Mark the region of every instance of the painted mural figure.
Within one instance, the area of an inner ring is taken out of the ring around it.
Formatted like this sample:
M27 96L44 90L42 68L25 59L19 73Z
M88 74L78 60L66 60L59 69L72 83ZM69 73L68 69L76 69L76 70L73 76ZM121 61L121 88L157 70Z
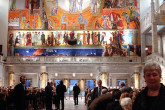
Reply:
M70 0L69 11L71 13L73 13L77 12L78 8L77 7L77 0Z
M83 44L86 44L86 34L84 30L83 33Z
M36 0L36 7L39 8L40 6L40 0Z
M83 0L80 0L79 3L79 10L81 14L82 12L82 10Z
M95 29L97 29L98 28L99 29L103 27L101 25L98 21L98 19L95 23Z
M10 10L16 10L16 0L12 0L11 7L10 5Z
M51 44L51 39L50 35L48 35L47 42L48 46L52 45Z
M21 34L22 33L18 32L18 39L20 44L22 44L22 39Z
M25 0L25 8L28 9L29 9L29 0Z
M68 42L68 32L65 32L64 35L64 42L66 46Z
M70 34L70 40L74 40L75 36L74 38L74 31L71 31Z
M38 38L37 32L35 32L34 37L34 44L36 47L38 40L37 36Z
M44 32L42 32L41 39L42 45L46 44L45 43L45 36Z
M35 46L35 33L33 31L31 35L32 42L32 46Z
M56 16L57 14L58 4L58 0L54 0L55 2L55 8L54 6L51 10L51 15Z
M91 7L91 12L93 13L97 13L97 0L92 0L91 3L92 4Z
M21 22L20 27L21 29L25 29L26 19L25 15L23 14L21 18Z
M88 46L90 43L90 34L88 30L87 32L87 40Z
M37 41L37 45L40 45L41 43L41 36L40 32L38 32Z
M26 46L31 46L32 41L31 40L31 34L29 34L29 36L27 40Z
M64 12L61 18L61 24L68 24L66 21L65 23L66 15Z
M100 46L101 42L101 38L100 40L101 36L100 32L99 31L97 35L98 39L98 43Z
M31 3L31 14L33 14L33 12L35 1L33 0L31 0L30 5Z
M30 27L30 22L28 20L25 26L25 29L29 29Z
M9 36L9 39L8 44L11 46L13 43L13 39L14 37L12 32Z
M104 15L103 28L104 29L111 29L112 25L111 27L111 22L109 18L110 17L106 15L105 17Z
M129 16L128 13L124 12L123 11L122 16L126 17L125 18L125 20L127 24L127 28L129 28L130 21L131 23L133 21L135 23L136 27L135 26L136 29L139 28L140 24L139 18L138 17L140 16L139 13L136 12L132 9L134 8L129 8L130 12ZM137 16L133 16L133 14L135 15Z
M54 35L52 31L51 33L51 46L53 46L54 42Z
M105 0L104 7L102 8L113 8L113 4L112 0Z
M79 14L78 18L78 22L81 24L84 24L85 26L85 30L88 23L88 20L87 19L83 20L83 18L82 14Z
M130 45L128 43L127 48L127 56L130 56Z
M105 43L103 42L104 40L104 36L105 38L106 34L105 32L102 32L101 40L100 44Z

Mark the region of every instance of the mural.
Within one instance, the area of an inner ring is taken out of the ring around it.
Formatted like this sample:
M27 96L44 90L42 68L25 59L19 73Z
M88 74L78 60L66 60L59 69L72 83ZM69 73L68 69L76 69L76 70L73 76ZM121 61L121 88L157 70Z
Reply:
M17 9L16 4L16 0L12 0L10 4L10 8L8 22L9 33L8 42L8 55L11 56L17 55L30 56L46 56L44 55L55 56L77 56L75 55L88 56L92 55L97 56L121 56L140 55L140 35L139 31L140 27L139 17L140 19L138 4L136 0L61 0L25 0L25 9ZM53 50L50 52L46 50ZM29 49L30 51L25 50Z

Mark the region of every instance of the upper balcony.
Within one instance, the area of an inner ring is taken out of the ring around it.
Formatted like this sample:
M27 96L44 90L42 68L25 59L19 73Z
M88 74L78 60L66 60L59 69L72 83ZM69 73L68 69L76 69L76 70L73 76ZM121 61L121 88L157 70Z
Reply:
M154 24L159 25L157 29L158 31L158 32L163 29L165 28L165 27L161 25L165 25L165 1L160 0L159 4L162 4L158 6L160 7L156 6L159 7L155 9L154 17L153 22ZM141 20L141 31L142 33L146 33L151 32L150 29L151 31L152 17L153 19L152 12L154 12L154 11L151 11L151 6L150 8L146 13L146 14Z
M145 16L141 19L141 32L144 33L150 30L151 28L151 13L152 12L148 11Z
M159 55L157 54L152 54L150 55L145 58L145 62L156 62L160 64L165 67L165 59Z
M0 64L3 63L3 56L0 55Z
M6 60L6 64L12 64L10 65L15 64L103 64L120 63L124 63L122 64L129 63L141 63L141 57L134 56L128 57L116 57L118 56L114 57L86 57L82 56L72 57L57 57L51 56L48 56L44 57L7 57Z

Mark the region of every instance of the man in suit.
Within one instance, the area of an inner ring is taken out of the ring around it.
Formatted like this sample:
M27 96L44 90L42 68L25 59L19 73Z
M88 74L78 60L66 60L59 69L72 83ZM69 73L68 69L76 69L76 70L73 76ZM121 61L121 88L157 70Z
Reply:
M78 96L80 92L80 88L79 87L76 82L74 88L73 86L74 97L74 101L75 105L78 105Z
M51 86L50 82L47 82L47 86L45 87L46 101L46 110L52 110L52 104L53 92L53 88Z
M64 110L64 94L66 91L66 86L64 85L62 80L61 80L59 85L57 86L56 91L57 95L59 98L59 103L61 99L62 106L62 109L60 110ZM57 106L57 109L59 110L59 106L60 102Z
M26 89L25 85L26 81L26 77L25 76L21 76L20 79L20 83L19 84L15 86L13 95L15 104L16 110L26 110Z
M102 95L102 90L104 89L108 89L106 87L102 86L102 81L100 80L97 81L98 87L96 87L94 88L92 100L93 100L98 97Z
M124 92L131 93L129 92L133 91L131 87L126 86L124 82L121 82L120 85L120 90L123 94Z

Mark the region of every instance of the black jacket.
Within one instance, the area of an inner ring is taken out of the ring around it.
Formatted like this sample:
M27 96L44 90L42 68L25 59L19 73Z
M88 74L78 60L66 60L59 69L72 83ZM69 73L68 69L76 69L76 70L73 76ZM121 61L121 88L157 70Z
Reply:
M98 97L98 87L95 87L93 93L92 100L93 100ZM104 89L108 89L106 87L102 86L102 90Z
M147 101L147 95L148 87L147 87L138 94L133 105L133 109L131 110L165 110L165 87L162 83L161 86L158 97L153 101L153 103L148 106Z
M26 89L21 83L15 86L13 96L16 109L17 110L22 110L26 109Z
M80 92L80 88L78 86L74 86L73 89L74 94L75 96L79 94Z
M65 85L61 85L59 84L56 89L56 92L59 97L64 97L64 93L66 92L66 86Z

